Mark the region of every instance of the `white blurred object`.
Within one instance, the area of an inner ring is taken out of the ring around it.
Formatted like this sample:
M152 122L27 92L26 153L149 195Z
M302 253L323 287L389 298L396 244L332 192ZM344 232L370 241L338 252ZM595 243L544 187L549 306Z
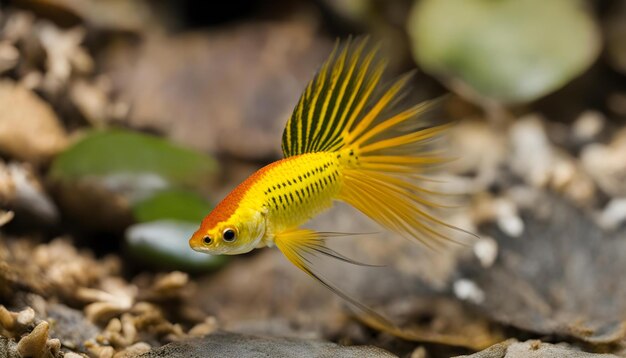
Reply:
M455 281L453 285L453 290L456 297L462 300L477 304L484 302L485 296L484 292L476 285L476 283L468 279L460 279Z
M599 213L596 217L598 225L607 230L614 230L618 228L622 223L626 221L626 197L624 198L615 198L610 201L609 202L601 213Z
M603 129L605 125L606 120L602 113L595 111L589 110L582 113L576 120L573 125L572 129L573 135L577 140L585 141L590 140L597 136Z
M493 238L489 237L482 237L473 245L473 252L480 262L481 266L485 268L488 268L492 266L496 259L498 254L498 244Z
M583 167L603 191L614 197L626 197L626 129L622 129L616 134L608 145L600 144L596 143L585 146L580 155Z
M529 115L519 119L510 129L510 137L512 153L511 166L512 170L526 180L527 183L537 187L544 187L549 181L553 165L553 151L544 127L540 118L536 115Z
M496 221L499 228L506 234L511 237L520 237L524 230L524 224L518 213L516 205L508 198L499 198L494 201L494 203L496 214Z

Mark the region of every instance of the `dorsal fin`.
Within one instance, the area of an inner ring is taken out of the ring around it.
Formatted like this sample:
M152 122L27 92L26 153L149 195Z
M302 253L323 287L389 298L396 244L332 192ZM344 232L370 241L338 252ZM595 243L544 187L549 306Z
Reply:
M363 115L366 108L379 84L385 65L383 61L377 57L378 48L370 48L367 37L353 41L349 40L340 50L338 43L329 57L307 86L285 127L282 139L282 149L285 157L306 153L326 151L336 151L342 148L344 144L343 134Z

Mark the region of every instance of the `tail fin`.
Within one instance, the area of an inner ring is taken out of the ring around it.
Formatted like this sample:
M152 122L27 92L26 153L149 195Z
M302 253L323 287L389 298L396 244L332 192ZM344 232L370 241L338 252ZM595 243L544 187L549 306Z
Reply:
M338 45L303 93L283 133L282 146L285 157L312 152L336 152L344 167L344 184L339 198L355 207L385 227L409 237L415 238L428 245L448 239L445 229L460 230L434 217L431 210L442 206L432 200L438 194L424 188L421 174L425 169L447 161L442 155L432 150L432 142L444 132L449 125L429 126L423 114L434 107L437 101L407 105L408 83L413 75L407 74L385 88L380 82L386 64L377 55L377 49L367 45L369 40L365 39L349 41L340 51Z
M436 201L442 194L424 188L424 179L420 176L426 170L451 160L433 148L433 142L444 134L451 124L432 126L424 119L424 114L430 111L440 104L440 100L428 101L417 104L402 104L408 92L408 84L413 74L406 74L382 91L373 91L366 100L365 111L352 113L348 122L342 132L342 141L340 147L330 148L338 151L344 166L344 184L339 198L353 206L381 225L404 236L416 239L430 247L451 239L450 229L472 235L441 220L433 214L433 210L444 206ZM380 77L373 72L363 81L374 83L377 87Z
M341 153L344 166L343 174L344 182L339 198L353 206L383 226L404 236L417 239L429 247L450 239L450 234L446 229L461 230L435 217L432 210L445 206L435 201L441 194L424 188L424 179L420 176L427 168L446 162L447 158L429 148L429 144L443 133L450 125L443 125L415 130L413 126L420 125L420 114L431 108L434 102L427 102L404 110L375 124L366 116L347 133L345 146ZM385 107L384 98L377 103Z

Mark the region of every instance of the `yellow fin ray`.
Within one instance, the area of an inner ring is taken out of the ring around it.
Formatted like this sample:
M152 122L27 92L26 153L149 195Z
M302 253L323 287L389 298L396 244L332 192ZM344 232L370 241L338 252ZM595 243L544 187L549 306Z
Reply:
M374 143L360 147L360 153L365 154L377 151L378 150L383 150L406 145L415 144L423 145L428 140L436 137L441 134L451 126L448 124L444 124L410 133L387 139L378 141Z
M415 238L431 248L434 243L440 244L446 241L453 241L445 231L449 229L472 235L470 233L446 223L430 213L431 210L443 206L439 204L415 194L421 190L415 184L383 174L373 174L356 169L348 169L344 174L344 185L339 199L347 202L381 225L406 237Z
M348 126L348 131L346 135L346 141L348 144L352 144L353 140L365 132L385 109L389 107L391 103L398 98L401 91L405 88L411 74L404 76L395 82L373 106L359 122L355 123L356 127L352 129Z
M287 259L298 268L315 279L328 289L365 314L367 319L389 329L397 329L391 322L371 308L354 298L340 289L316 269L312 259L316 254L320 254L337 259L341 261L364 266L377 266L357 262L344 256L329 248L325 244L325 240L330 237L344 236L353 234L331 233L322 233L307 229L295 228L281 232L275 235L275 244Z
M282 139L282 148L285 157L306 153L337 150L344 146L344 133L352 127L353 123L359 123L362 113L372 101L375 92L379 85L385 65L383 60L377 57L377 47L368 47L367 37L354 41L349 41L340 51L338 44L316 75L307 86L285 127Z

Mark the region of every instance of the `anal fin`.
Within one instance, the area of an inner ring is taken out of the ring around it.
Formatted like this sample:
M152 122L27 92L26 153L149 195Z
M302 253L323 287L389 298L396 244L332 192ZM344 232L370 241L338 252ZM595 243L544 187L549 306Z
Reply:
M316 280L350 304L365 314L365 320L379 327L387 327L388 331L396 328L390 321L366 305L351 296L340 289L315 268L313 258L319 255L323 255L329 257L337 259L344 262L362 266L379 266L362 263L351 259L337 252L326 246L325 242L327 238L342 236L353 235L354 234L331 233L322 233L307 229L295 228L280 233L275 236L275 244L290 262Z

